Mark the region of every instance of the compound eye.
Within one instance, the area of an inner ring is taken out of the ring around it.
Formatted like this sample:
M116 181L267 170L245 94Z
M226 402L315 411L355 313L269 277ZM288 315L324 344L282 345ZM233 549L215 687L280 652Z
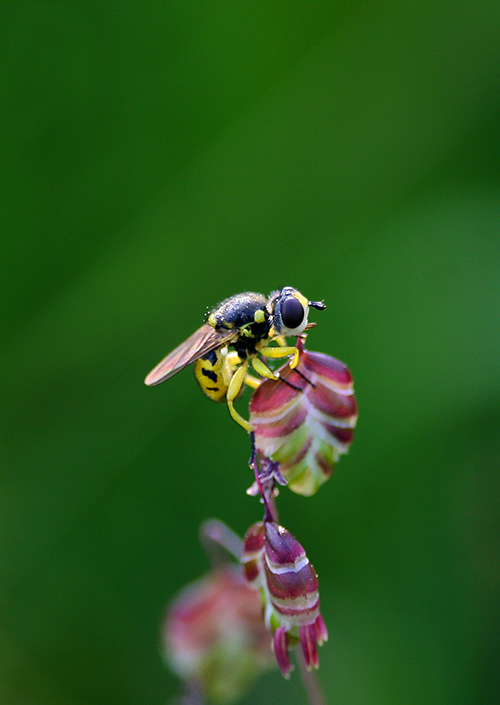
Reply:
M304 307L296 297L288 297L283 303L281 313L284 326L289 329L293 330L299 327L303 323L305 315Z

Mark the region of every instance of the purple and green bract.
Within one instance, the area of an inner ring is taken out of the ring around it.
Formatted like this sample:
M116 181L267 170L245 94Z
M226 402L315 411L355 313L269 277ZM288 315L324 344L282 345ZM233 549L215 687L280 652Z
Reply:
M357 420L357 408L354 396L352 377L346 365L329 355L304 350L299 341L300 357L297 369L292 370L287 362L279 371L281 377L292 384L296 389L281 381L265 380L256 389L250 401L250 421L254 430L256 447L260 454L280 463L280 471L287 480L289 488L296 493L307 496L313 495L330 476L339 457L347 452L352 441L354 428Z

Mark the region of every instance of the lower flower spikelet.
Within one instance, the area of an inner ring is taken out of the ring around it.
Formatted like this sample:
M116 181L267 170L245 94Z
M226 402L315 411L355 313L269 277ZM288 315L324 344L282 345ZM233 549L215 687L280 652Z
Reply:
M288 678L292 669L289 657L289 647L300 643L307 668L317 668L319 664L316 644L321 645L327 638L327 630L319 611L319 597L317 576L302 546L286 529L275 522L258 522L251 527L245 537L242 561L247 579L251 585L260 590L266 625L273 635L273 646L278 664L284 676Z

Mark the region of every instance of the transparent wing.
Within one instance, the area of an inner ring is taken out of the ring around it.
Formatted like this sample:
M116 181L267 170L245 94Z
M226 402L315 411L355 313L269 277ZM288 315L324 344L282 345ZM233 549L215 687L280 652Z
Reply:
M205 324L200 328L162 360L147 376L144 383L149 386L154 386L163 382L176 374L184 368L210 351L229 343L237 338L237 332L233 331L216 331L210 324Z

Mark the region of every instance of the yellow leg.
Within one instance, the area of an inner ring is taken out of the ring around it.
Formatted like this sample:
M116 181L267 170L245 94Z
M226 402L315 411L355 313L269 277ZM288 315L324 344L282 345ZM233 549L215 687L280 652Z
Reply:
M260 384L261 382L262 381L248 374L245 377L244 382L245 384L254 389L256 389Z
M259 352L266 357L275 358L279 358L283 357L292 356L290 362L290 366L292 369L296 367L299 361L299 351L297 347L288 346L284 347L264 347L260 348Z
M255 371L261 376L265 378L276 380L279 378L279 374L274 372L258 358L254 357L252 360L252 365Z
M250 434L253 430L252 425L238 413L234 407L234 402L240 391L244 382L248 368L248 363L246 360L236 371L233 376L229 385L226 397L229 412L232 418Z

